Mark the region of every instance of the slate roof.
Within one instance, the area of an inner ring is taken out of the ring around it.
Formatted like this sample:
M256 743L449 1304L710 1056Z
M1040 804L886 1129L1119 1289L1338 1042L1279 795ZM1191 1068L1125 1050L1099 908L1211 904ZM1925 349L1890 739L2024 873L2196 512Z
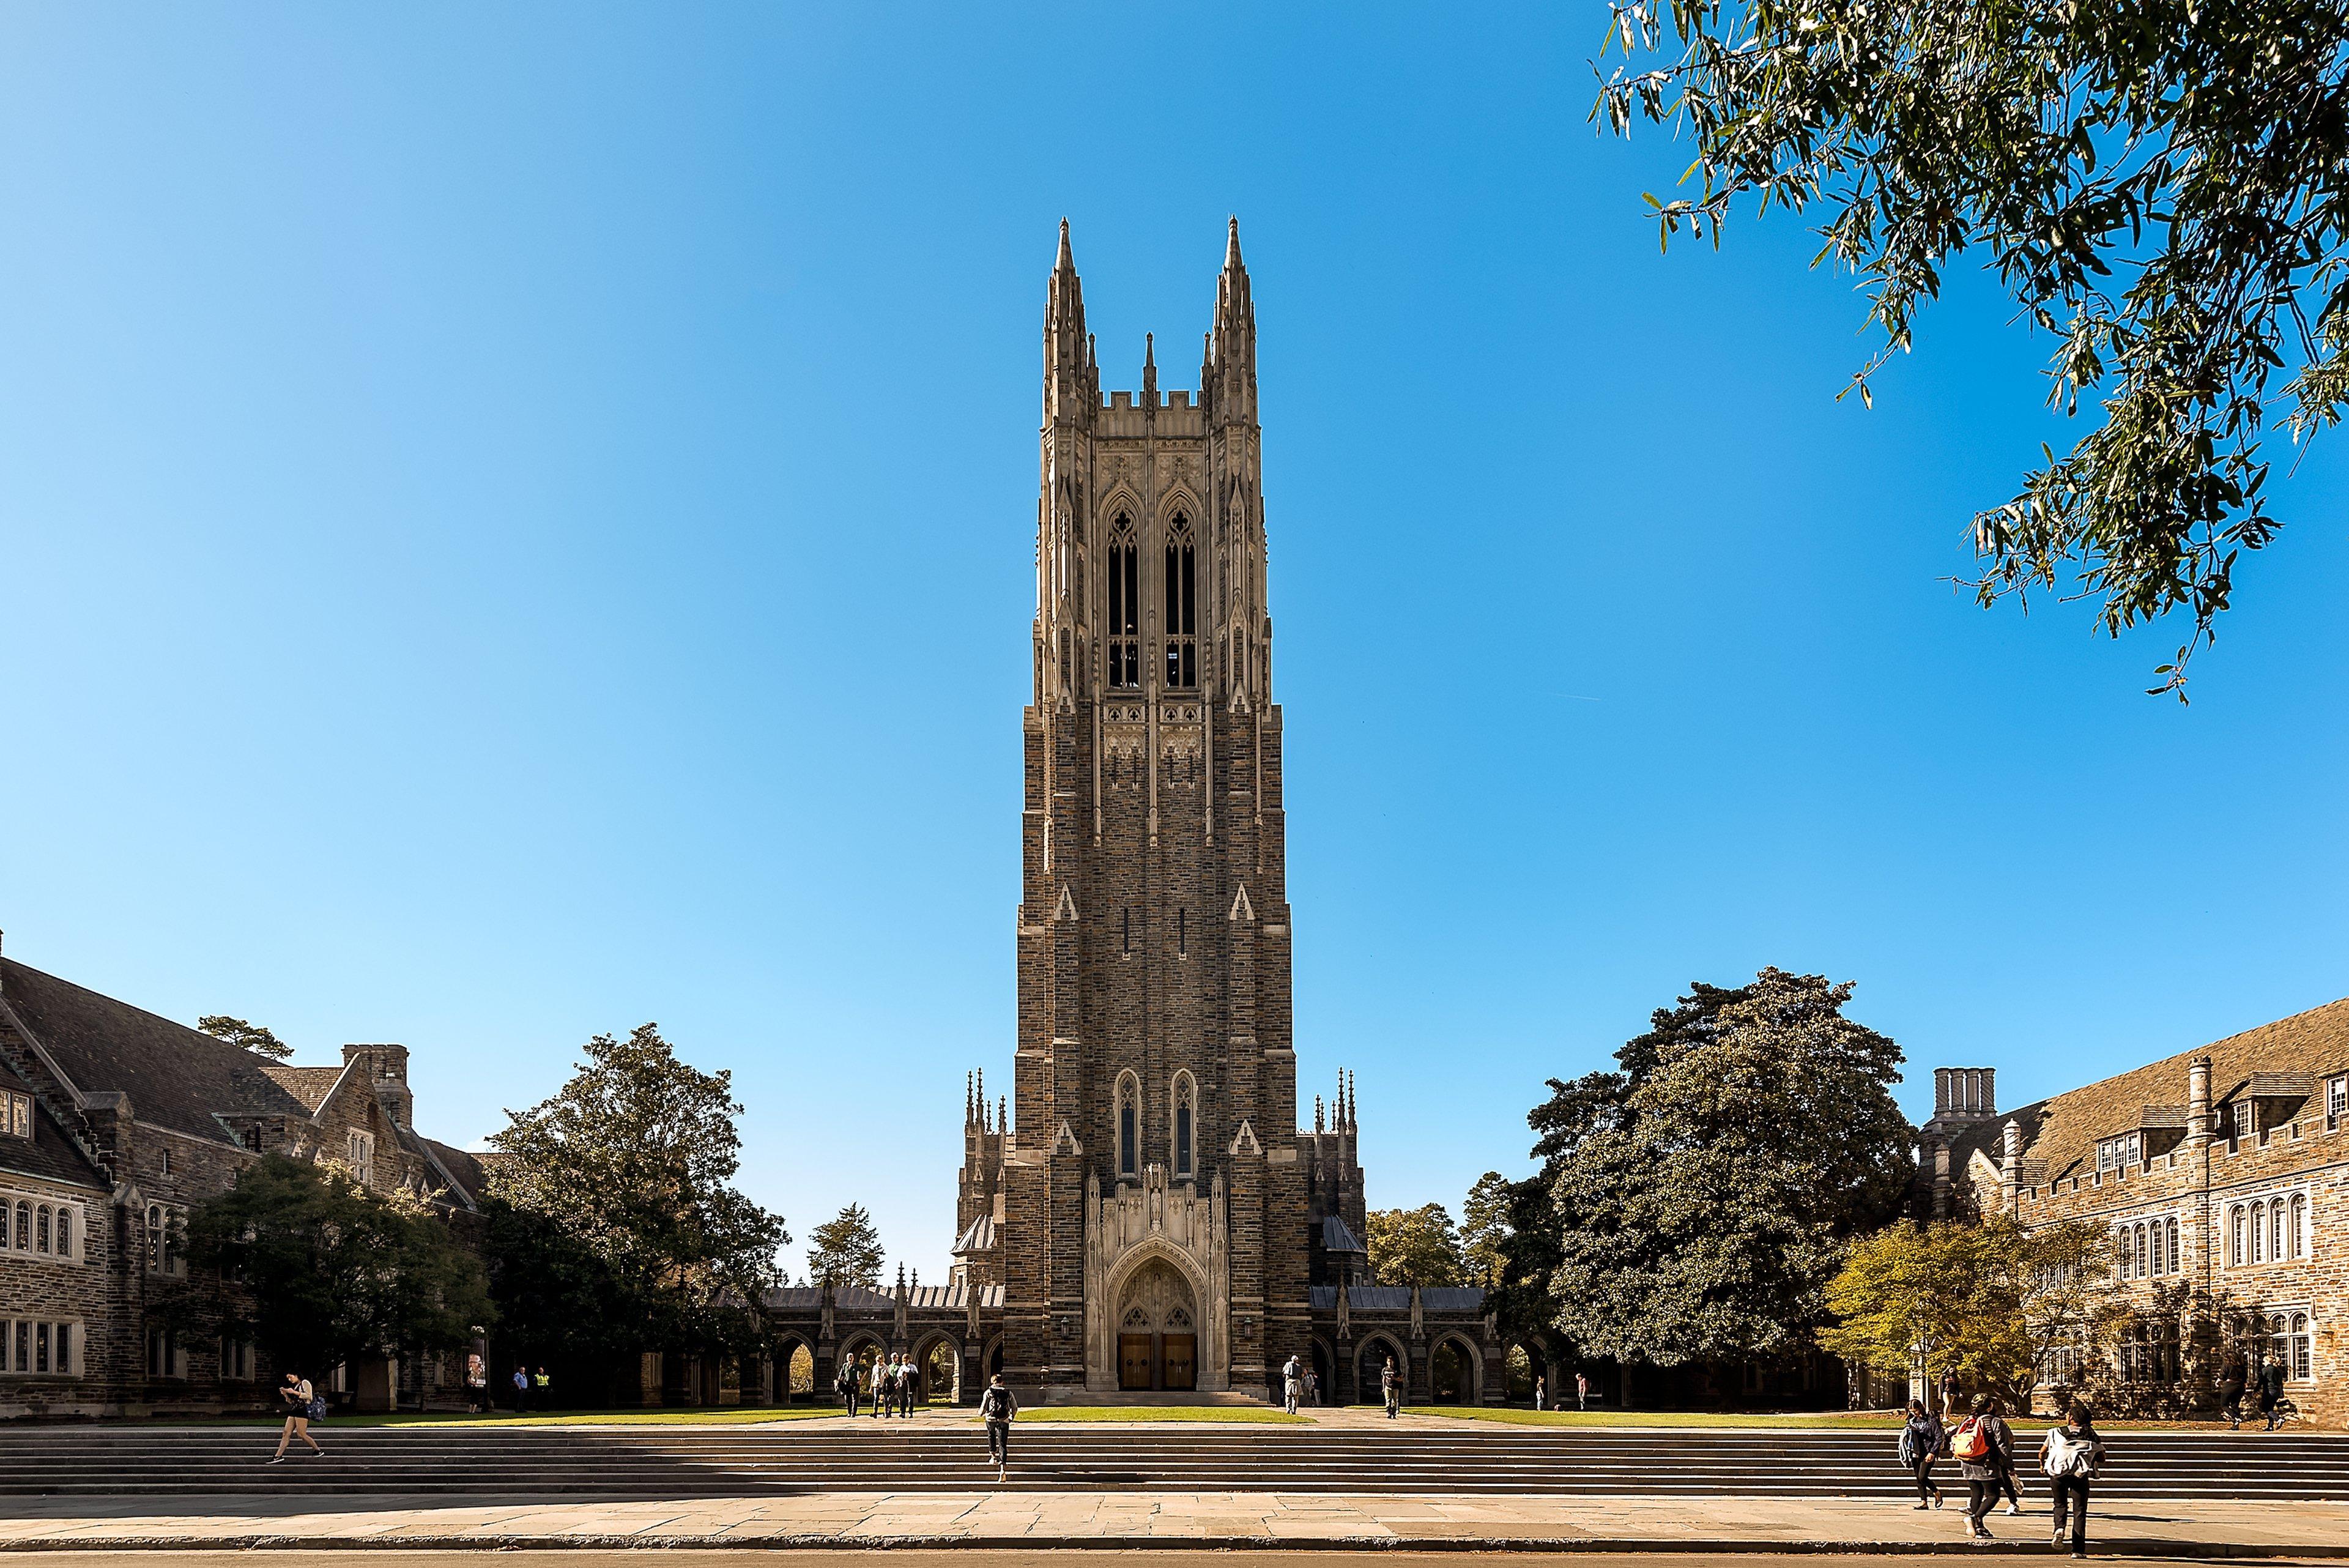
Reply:
M967 1310L968 1286L963 1285L914 1287L908 1290L909 1306L914 1309L936 1309ZM895 1311L895 1293L851 1285L834 1288L835 1311ZM817 1311L821 1304L821 1286L789 1286L768 1291L765 1301L770 1310ZM1003 1303L1003 1287L998 1283L979 1287L979 1304L983 1309L1000 1308Z
M1424 1287L1422 1291L1423 1312L1446 1314L1469 1313L1481 1314L1485 1291L1477 1287ZM1407 1286L1356 1285L1350 1289L1350 1311L1408 1312L1411 1291ZM1332 1311L1337 1303L1337 1286L1309 1287L1309 1305L1316 1311Z
M991 1212L983 1212L977 1216L957 1241L951 1251L954 1255L992 1250L996 1244L996 1226Z
M309 1108L272 1076L265 1060L234 1044L0 957L0 1005L12 1011L72 1083L84 1092L119 1091L128 1095L135 1119L223 1144L235 1142L214 1114L308 1116Z
M464 1201L476 1206L484 1195L486 1170L480 1158L474 1155L403 1128L404 1135L414 1138L416 1144L439 1166L441 1172L460 1189Z
M1951 1139L1954 1168L1978 1148L1995 1166L2001 1155L2003 1126L2009 1118L2020 1121L2024 1136L2023 1158L2042 1168L2044 1181L2093 1169L2098 1141L2139 1127L2147 1107L2183 1106L2187 1103L2190 1064L2198 1055L2210 1056L2212 1105L2224 1106L2259 1073L2299 1073L2315 1076L2321 1095L2323 1077L2349 1070L2349 999L2344 999L2176 1054L2005 1114L1984 1117L1956 1133Z
M1340 1215L1331 1214L1325 1218L1323 1224L1322 1246L1326 1251L1336 1252L1366 1253L1367 1250L1363 1243L1356 1238Z
M345 1067L326 1066L296 1066L264 1061L261 1071L300 1102L308 1113L314 1114L321 1107L346 1071Z
M90 1164L36 1096L31 1139L0 1135L0 1172L26 1175L55 1182L107 1191L111 1190L104 1175ZM19 1077L5 1062L0 1062L0 1086L30 1094L35 1087Z

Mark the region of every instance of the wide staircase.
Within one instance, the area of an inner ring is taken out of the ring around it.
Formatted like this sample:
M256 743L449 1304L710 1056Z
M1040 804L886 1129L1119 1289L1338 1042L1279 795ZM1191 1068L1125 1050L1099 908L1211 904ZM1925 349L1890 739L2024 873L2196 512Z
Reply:
M997 1488L977 1423L826 1423L739 1427L320 1428L326 1455L264 1466L277 1434L262 1427L40 1426L0 1430L0 1495L136 1495L150 1499L395 1495L412 1498L700 1498L837 1491L984 1490ZM1022 1423L1015 1428L1013 1488L1388 1493L1408 1492L1898 1498L1911 1486L1893 1458L1893 1432L1737 1428L1550 1428L1413 1422L1388 1428ZM2349 1438L2314 1435L2109 1433L2110 1459L2098 1498L2349 1500ZM2025 1474L2026 1489L2044 1494L2044 1478ZM1945 1482L1961 1501L1953 1463Z

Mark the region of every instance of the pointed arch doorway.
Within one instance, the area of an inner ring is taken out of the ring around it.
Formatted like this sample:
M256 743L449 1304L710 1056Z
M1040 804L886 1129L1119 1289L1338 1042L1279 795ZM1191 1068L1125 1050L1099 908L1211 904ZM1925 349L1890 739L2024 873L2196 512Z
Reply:
M1198 1377L1198 1306L1190 1285L1180 1272L1166 1262L1154 1259L1136 1269L1125 1282L1117 1305L1118 1387L1124 1391L1187 1390L1196 1388Z

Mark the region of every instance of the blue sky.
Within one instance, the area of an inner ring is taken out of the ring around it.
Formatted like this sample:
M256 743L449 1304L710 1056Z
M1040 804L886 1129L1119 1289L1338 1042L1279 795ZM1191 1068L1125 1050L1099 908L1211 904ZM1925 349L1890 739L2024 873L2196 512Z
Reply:
M1920 1117L1935 1064L1995 1064L2014 1103L2348 992L2344 443L2320 444L2273 493L2291 527L2244 576L2188 709L2141 693L2181 628L2104 642L2082 604L1981 613L1955 592L1970 519L2065 429L2042 408L2044 351L1965 266L1867 410L1832 396L1868 348L1849 279L1806 266L1816 242L1783 217L1661 255L1640 200L1688 161L1660 136L1601 140L1587 123L1597 5L1477 8L623 6L10 7L0 13L0 919L11 955L178 1018L222 1010L267 1023L316 1061L347 1039L408 1042L427 1128L470 1144L558 1083L587 1034L657 1019L690 1061L732 1068L749 1109L744 1183L801 1234L853 1198L874 1209L893 1254L943 1277L965 1070L1009 1076L1020 707L1027 694L1040 307L1059 217L1070 216L1108 385L1137 383L1143 332L1185 346L1206 327L1226 214L1239 214L1257 301L1304 1090L1357 1070L1373 1204L1452 1203L1482 1169L1519 1170L1542 1080L1594 1067L1693 978L1728 983L1767 963L1857 981L1854 1013L1903 1042Z

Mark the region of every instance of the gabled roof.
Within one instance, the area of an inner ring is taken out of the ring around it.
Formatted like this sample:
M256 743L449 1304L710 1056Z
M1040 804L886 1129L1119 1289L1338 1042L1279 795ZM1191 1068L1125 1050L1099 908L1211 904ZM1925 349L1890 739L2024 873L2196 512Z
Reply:
M2349 1070L2349 999L2344 999L2186 1051L2005 1114L1982 1118L1959 1131L1951 1139L1954 1171L1977 1149L1995 1167L2001 1158L2003 1125L2009 1118L2020 1121L2024 1137L2023 1158L2051 1180L2094 1167L2098 1141L2144 1126L2147 1107L2170 1107L2186 1103L2191 1062L2205 1054L2210 1057L2212 1106L2224 1105L2240 1092L2255 1088L2253 1075L2293 1075L2309 1080L2320 1095L2323 1077Z
M1363 1243L1356 1238L1340 1215L1332 1214L1326 1217L1323 1225L1322 1245L1325 1251L1330 1252L1366 1253L1367 1250Z
M222 1144L234 1141L214 1115L309 1115L308 1107L270 1074L270 1064L247 1050L9 960L0 957L0 1003L15 1014L76 1088L85 1093L116 1091L128 1095L135 1119Z
M12 1172L107 1193L111 1189L104 1175L92 1165L40 1102L32 1085L24 1080L4 1062L0 1062L0 1088L36 1095L30 1139L0 1134L0 1180Z
M314 1115L321 1108L346 1071L345 1067L319 1066L299 1066L269 1062L262 1064L261 1071L300 1102L307 1112Z
M983 1212L975 1218L951 1249L952 1255L959 1256L968 1253L992 1250L996 1244L996 1226L991 1212Z

